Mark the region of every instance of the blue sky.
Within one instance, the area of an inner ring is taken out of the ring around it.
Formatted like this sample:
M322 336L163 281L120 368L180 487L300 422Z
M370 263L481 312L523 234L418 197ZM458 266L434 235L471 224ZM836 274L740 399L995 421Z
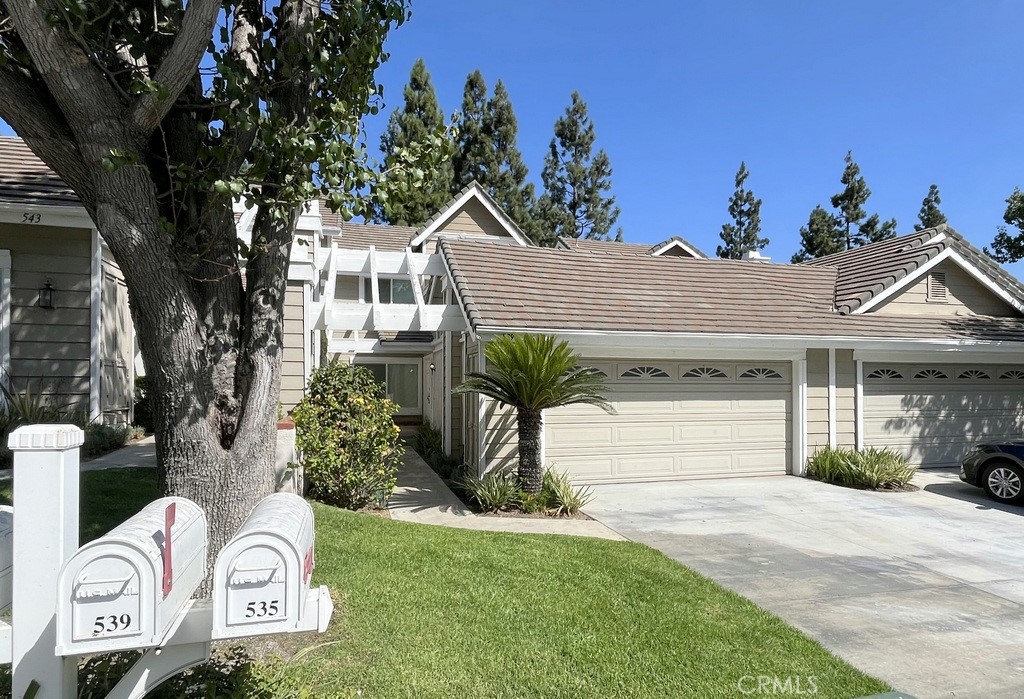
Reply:
M491 87L499 77L507 84L520 125L519 146L536 182L555 121L577 89L589 105L601 147L608 152L614 169L613 191L623 212L619 220L627 241L654 242L679 233L713 255L738 164L745 159L752 173L748 184L762 200L763 231L772 241L765 253L786 262L798 246L798 231L813 207L839 190L845 152L851 148L873 193L867 209L898 220L901 233L911 231L928 185L938 183L949 222L978 246L989 244L1001 220L1005 198L1024 181L1022 134L1024 95L1019 87L1024 61L1024 3L1009 0L986 2L674 2L421 0L413 2L413 18L389 37L390 62L377 73L385 88L386 114L367 125L373 146L389 112L401 103L401 91L415 58L424 57L446 112L458 109L466 74L479 67Z

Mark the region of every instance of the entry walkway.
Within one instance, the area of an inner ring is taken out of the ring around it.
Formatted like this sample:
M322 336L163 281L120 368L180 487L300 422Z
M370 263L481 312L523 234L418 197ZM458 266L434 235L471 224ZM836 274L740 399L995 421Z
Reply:
M398 482L388 506L392 519L409 522L488 531L571 535L620 540L625 538L596 520L552 518L503 517L478 515L470 511L452 492L415 451L408 447L398 474Z

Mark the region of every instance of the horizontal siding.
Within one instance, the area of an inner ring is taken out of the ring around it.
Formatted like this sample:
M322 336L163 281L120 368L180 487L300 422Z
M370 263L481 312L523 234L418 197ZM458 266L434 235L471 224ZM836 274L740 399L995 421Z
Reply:
M829 442L828 431L828 388L829 384L828 367L828 350L822 349L814 349L807 352L807 437L808 454L813 454L817 449L827 446Z
M944 273L947 290L947 299L943 302L928 299L928 288L930 272L892 299L872 312L882 315L934 315L941 316L969 314L995 316L1015 316L1017 312L955 263L946 261L939 264L931 271Z
M10 250L12 259L11 290L11 373L16 390L29 390L49 396L52 403L74 410L88 411L89 405L91 311L91 230L0 224L0 249ZM54 289L54 309L38 308L38 292L48 280Z
M303 292L304 283L300 281L289 281L285 296L284 313L284 332L283 337L284 349L282 359L280 401L285 411L290 411L303 397L305 390L305 365L304 361L305 341Z
M438 227L437 232L455 233L473 236L509 238L508 234L504 228L480 202L474 198L469 200L465 205L456 211L442 224Z

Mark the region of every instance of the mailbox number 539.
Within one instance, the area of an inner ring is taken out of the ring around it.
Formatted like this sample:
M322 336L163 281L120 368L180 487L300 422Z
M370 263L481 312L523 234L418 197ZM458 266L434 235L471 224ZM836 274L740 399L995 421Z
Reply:
M273 600L269 601L252 601L247 604L245 618L258 618L272 616L276 616L279 610L278 605L278 600Z
M109 633L113 633L118 631L127 629L131 624L131 616L127 614L118 615L105 615L96 617L94 622L93 633L94 636Z

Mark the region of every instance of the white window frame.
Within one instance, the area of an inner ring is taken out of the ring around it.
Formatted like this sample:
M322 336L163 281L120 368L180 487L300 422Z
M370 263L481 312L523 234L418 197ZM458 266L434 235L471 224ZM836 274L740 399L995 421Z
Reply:
M378 275L378 285L383 281L388 282L388 300L386 301L381 297L379 303L382 305L393 305L393 291L392 284L395 280L400 281L411 282L407 276L395 275ZM359 292L359 303L371 303L372 300L366 298L366 287L367 283L372 283L370 275L360 275ZM409 303L400 305L413 305L415 302L415 298Z
M352 360L354 365L382 364L409 365L418 367L419 379L417 383L417 408L400 407L396 414L403 416L419 416L423 415L424 406L423 393L424 374L422 364L422 357L389 357L369 355L357 356Z

